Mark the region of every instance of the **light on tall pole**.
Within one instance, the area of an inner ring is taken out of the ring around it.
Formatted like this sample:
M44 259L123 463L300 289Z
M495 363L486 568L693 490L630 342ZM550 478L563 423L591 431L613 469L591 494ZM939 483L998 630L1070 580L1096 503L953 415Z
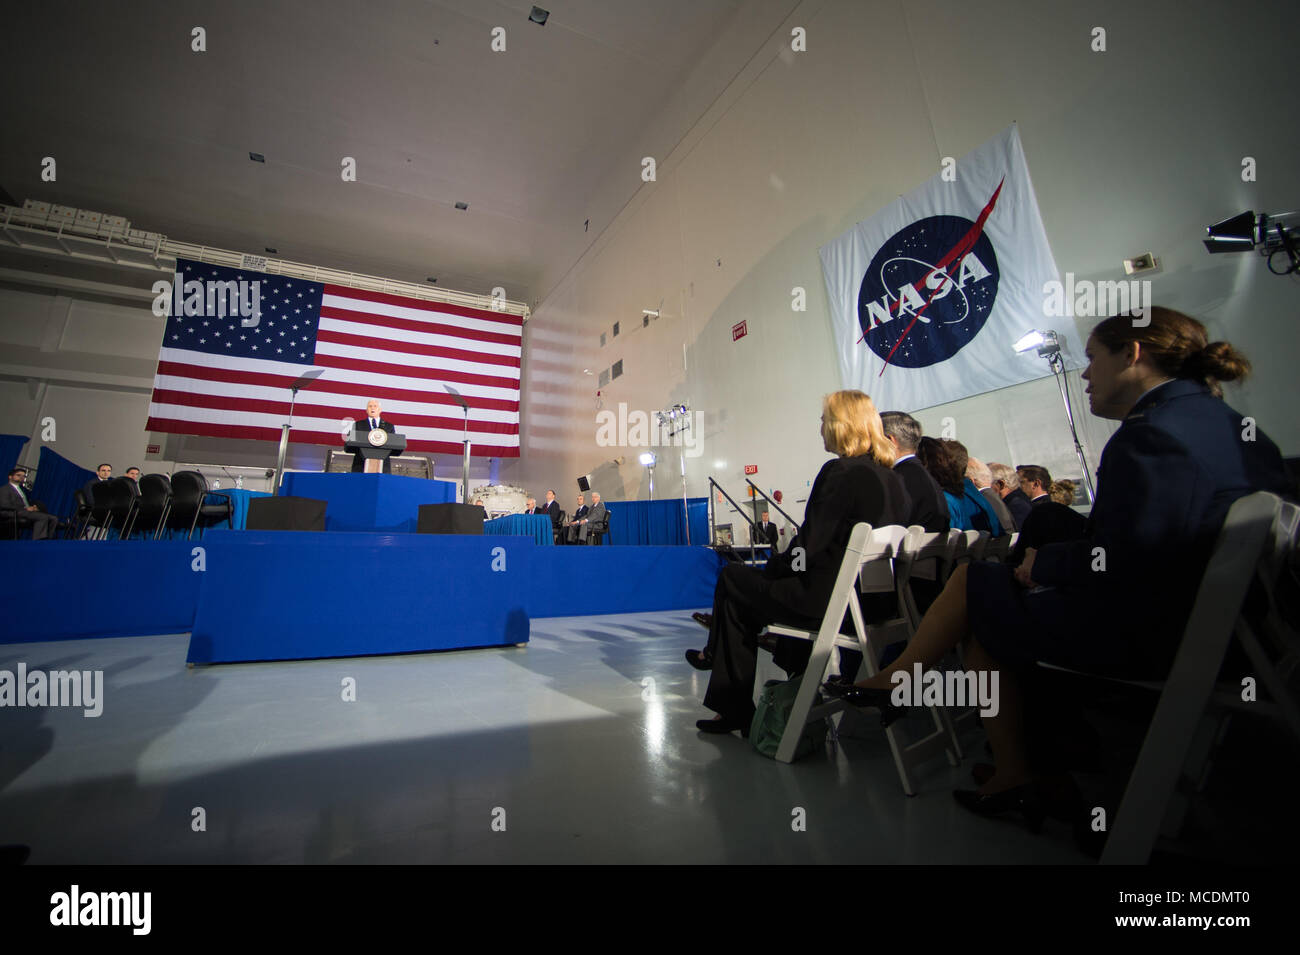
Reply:
M468 425L469 405L456 389L444 384L444 389L463 410L464 414L463 461L462 503L470 503L469 481L470 459L471 446L468 436Z
M1024 353L1034 349L1040 357L1046 358L1059 386L1069 426L1076 452L1082 471L1090 502L1096 499L1091 473L1079 438L1066 385L1064 364L1057 334L1051 330L1043 331L1031 330L1014 343L1013 348L1017 353Z
M298 391L307 388L317 380L324 372L325 368L312 368L299 377L291 386L291 403L287 422L283 424L278 451L275 478L274 495L278 496L282 482L292 422L293 409L295 404Z
M646 467L648 473L649 485L649 499L654 500L654 471L657 461L656 455L651 452L645 452L640 455L639 460L642 465Z

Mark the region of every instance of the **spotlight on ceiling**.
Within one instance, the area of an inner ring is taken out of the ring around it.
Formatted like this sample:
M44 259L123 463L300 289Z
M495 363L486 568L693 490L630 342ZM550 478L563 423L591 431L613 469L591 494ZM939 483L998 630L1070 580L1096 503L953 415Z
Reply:
M1245 252L1258 248L1261 255L1266 257L1269 270L1275 274L1284 275L1300 271L1300 213L1268 214L1255 215L1252 210L1206 227L1208 238L1202 240L1209 253ZM1280 252L1286 256L1287 264L1280 269L1274 266L1275 258Z
M455 209L462 211L468 210L468 203L461 201L455 202Z
M541 26L545 26L550 14L548 11L537 6L532 6L529 16L529 20Z

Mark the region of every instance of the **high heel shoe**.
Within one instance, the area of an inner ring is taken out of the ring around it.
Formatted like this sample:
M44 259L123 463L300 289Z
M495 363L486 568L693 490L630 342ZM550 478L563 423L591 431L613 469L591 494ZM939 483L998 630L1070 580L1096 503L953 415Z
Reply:
M891 702L891 690L860 687L850 683L836 682L826 682L821 689L827 696L842 700L856 707L863 708L877 708L880 712L882 729L887 727L904 714L905 709Z
M696 669L707 671L712 669L712 657L705 651L690 649L685 652L685 658L690 665Z
M1036 834L1041 830L1046 814L1036 787L1032 782L999 792L985 795L973 790L955 790L953 796L963 808L982 816L990 817L1009 812L1018 812L1023 816L1029 830Z

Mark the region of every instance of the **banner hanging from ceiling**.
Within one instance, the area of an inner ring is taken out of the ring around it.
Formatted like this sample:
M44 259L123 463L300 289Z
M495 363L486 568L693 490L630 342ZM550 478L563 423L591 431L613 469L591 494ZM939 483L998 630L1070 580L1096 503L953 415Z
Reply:
M941 173L820 249L843 385L870 393L878 409L914 411L1050 375L1047 364L1033 353L1015 354L1011 345L1030 330L1050 328L1058 333L1067 369L1081 367L1083 351L1072 317L1045 318L1045 294L1059 277L1043 227L1016 126L953 163L946 162Z

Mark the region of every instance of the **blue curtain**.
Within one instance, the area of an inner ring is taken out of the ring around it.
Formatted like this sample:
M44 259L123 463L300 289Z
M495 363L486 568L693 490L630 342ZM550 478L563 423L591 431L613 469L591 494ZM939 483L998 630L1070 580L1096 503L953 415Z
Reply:
M49 513L63 517L71 516L76 510L75 492L95 476L95 472L76 465L47 447L41 447L37 473L32 496L43 503Z
M681 498L656 501L637 501L607 502L610 515L610 535L607 542L616 545L686 545L686 516ZM688 499L691 545L707 544L707 498Z
M9 469L16 465L24 444L30 439L26 436L16 435L0 435L0 465L3 469L3 473L7 476Z

